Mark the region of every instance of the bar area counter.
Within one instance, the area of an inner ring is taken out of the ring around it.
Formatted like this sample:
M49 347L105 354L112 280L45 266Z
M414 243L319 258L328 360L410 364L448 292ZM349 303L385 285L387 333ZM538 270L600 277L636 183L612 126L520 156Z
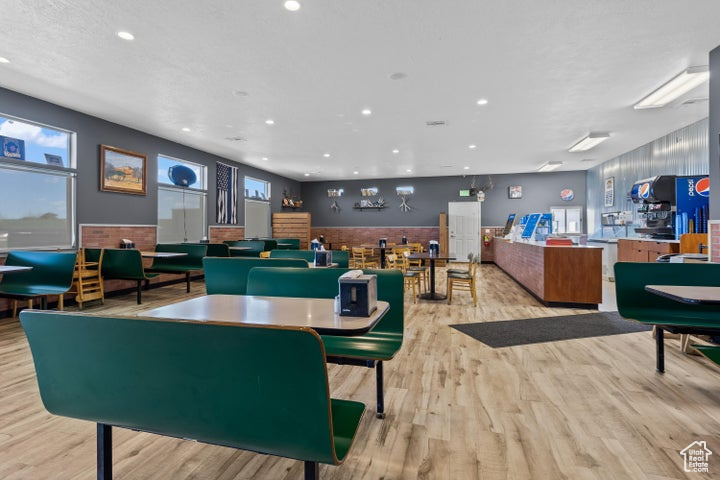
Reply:
M557 245L547 246L543 243L529 242L511 242L497 236L494 240L494 263L547 306L564 305L591 308L596 308L602 301L602 248L584 245L562 246Z

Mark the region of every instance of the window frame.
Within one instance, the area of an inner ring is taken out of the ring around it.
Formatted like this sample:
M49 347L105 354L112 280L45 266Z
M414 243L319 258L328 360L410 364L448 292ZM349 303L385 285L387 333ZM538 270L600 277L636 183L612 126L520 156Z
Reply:
M203 197L202 220L202 231L201 238L207 238L208 228L208 184L207 180L208 176L208 167L201 163L189 161L176 157L159 153L156 157L156 172L160 157L171 160L183 165L190 165L200 167L202 178L200 182L205 188L198 188L191 186L183 187L169 183L161 182L157 178L157 211L158 215L157 219L158 235L159 237L160 220L160 191L165 190L169 192L185 192L194 195L199 195ZM157 243L161 243L159 238Z
M243 182L243 191L245 200L251 200L270 203L271 199L271 183L270 181L254 177L248 175L244 175ZM267 199L257 198L253 196L249 196L249 191L247 195L244 191L248 190L246 187L246 183L247 179L262 183L266 186L265 190L263 193L265 192Z

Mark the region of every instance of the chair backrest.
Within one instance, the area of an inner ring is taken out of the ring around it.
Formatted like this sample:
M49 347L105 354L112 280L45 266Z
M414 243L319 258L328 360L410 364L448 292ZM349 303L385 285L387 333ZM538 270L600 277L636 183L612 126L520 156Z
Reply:
M254 295L295 297L310 298L334 298L339 292L338 277L349 270L344 268L312 269L303 270L256 267L251 269L248 278L247 295ZM377 290L378 300L387 301L390 305L389 311L373 329L373 332L380 332L402 334L404 326L404 278L402 272L395 270L364 270L365 273L377 275Z
M32 266L32 270L10 275L3 275L0 284L0 288L7 288L33 286L41 286L54 291L68 291L72 285L77 255L75 252L49 252L27 251L9 251L4 265L13 266Z
M230 258L206 257L203 261L204 267L206 290L207 294L227 294L246 295L248 274L253 267L264 266L282 267L303 268L307 270L308 265L307 261L295 258L291 259L271 259L234 257Z
M264 251L270 251L278 248L277 241L274 239L266 239L262 240L264 243L264 248L263 246Z
M96 262L101 266L103 261L104 253L104 248L83 248L84 262Z
M146 278L140 251L136 249L124 249L106 248L103 255L102 274L105 279L111 279L116 278L141 280Z
M166 258L160 257L154 258L151 269L161 269L168 266L194 269L199 270L203 269L202 261L207 252L207 244L157 244L155 248L155 252L163 252L186 253L187 255L183 256Z
M720 286L720 264L637 262L617 262L614 266L616 297L619 314L627 318L635 318L641 310L664 311L671 315L673 311L680 311L684 313L688 311L688 305L647 292L644 286L653 284L699 286ZM692 311L701 318L704 311L717 312L717 307L710 305L692 305Z
M85 315L60 312L25 311L19 316L33 355L41 398L47 410L53 414L183 438L287 457L334 464L339 463L334 449L331 406L323 345L319 336L309 328L270 327L187 322L159 321L151 319Z

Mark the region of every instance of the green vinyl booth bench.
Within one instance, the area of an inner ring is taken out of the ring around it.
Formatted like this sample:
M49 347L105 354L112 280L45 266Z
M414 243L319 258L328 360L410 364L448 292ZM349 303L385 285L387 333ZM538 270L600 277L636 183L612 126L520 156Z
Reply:
M399 270L365 270L365 273L377 275L377 300L387 301L391 308L370 332L364 335L349 337L322 335L328 362L376 368L377 418L384 418L383 362L391 360L402 346L404 329L404 276ZM333 298L339 293L338 277L349 270L340 268L320 269L297 269L262 267L257 267L250 270L247 282L247 295L274 296L314 298Z
M276 240L278 249L295 250L300 250L300 238L276 238L273 240Z
M308 264L305 260L294 258L283 259L245 258L240 257L230 258L216 258L206 257L203 261L205 276L206 291L207 295L218 294L246 295L248 273L252 268L266 266L299 268L308 269Z
M166 258L162 257L153 258L153 264L145 270L150 272L161 273L184 274L186 279L186 289L189 294L190 290L190 276L192 271L203 271L203 266L202 262L207 253L207 244L157 244L155 248L155 252L163 252L184 253L187 255L176 257L170 257Z
M617 262L614 268L617 305L620 315L625 318L656 326L656 368L658 372L664 372L664 331L681 334L712 335L720 335L720 308L712 305L689 305L645 291L645 285L716 286L720 286L720 264L682 263Z
M8 266L25 266L32 267L31 270L11 274L3 275L0 284L0 297L8 298L14 300L27 300L31 307L34 298L40 297L41 305L43 309L47 308L47 296L52 295L58 295L58 307L61 311L64 307L64 300L63 295L71 289L77 256L76 252L67 252L10 251L4 264ZM16 312L14 307L13 317Z
M104 252L102 266L102 275L105 280L115 279L136 281L137 286L136 288L138 305L142 303L142 288L143 284L147 287L151 278L158 277L159 273L145 272L143 262L140 250L134 249L121 249L105 248Z
M229 249L227 244L223 243L199 243L185 242L182 244L191 245L202 245L206 246L207 251L205 256L214 257L229 257L230 255Z
M228 241L224 242L230 247L230 255L234 257L260 257L261 252L265 251L265 242L261 240L243 240L239 241ZM243 250L235 250L231 247L241 247L246 248Z
M315 256L315 250L285 250L279 249L270 251L270 258L301 258L311 263L314 262ZM349 268L349 251L332 250L332 262L337 263L339 268Z
M112 479L112 426L125 428L305 461L305 480L318 479L320 462L337 466L344 460L352 444L365 407L364 403L330 398L323 342L316 332L306 327L254 326L205 322L184 322L29 310L21 313L20 320L28 340L34 361L41 398L46 409L52 414L95 422L97 426L97 479Z

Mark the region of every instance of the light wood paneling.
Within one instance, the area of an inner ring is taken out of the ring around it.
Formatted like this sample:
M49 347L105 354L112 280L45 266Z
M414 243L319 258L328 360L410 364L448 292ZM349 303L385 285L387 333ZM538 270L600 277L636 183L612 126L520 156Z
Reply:
M296 238L300 239L300 249L306 250L309 249L310 239L311 217L311 213L273 213L272 218L272 234L273 238Z
M666 351L667 372L662 376L654 371L654 341L648 332L494 349L448 326L461 323L510 320L588 312L584 310L546 308L494 265L481 265L478 272L478 307L473 307L470 295L458 295L450 306L443 302L412 302L407 292L405 342L397 357L385 364L386 419L374 418L375 382L373 371L360 367L329 365L330 386L333 397L363 401L368 409L345 464L319 467L323 480L480 480L533 479L653 480L714 478L720 467L713 454L710 459L710 474L684 473L680 451L695 440L706 440L714 453L720 444L720 371L703 358L681 354L672 339ZM95 476L95 427L93 423L52 416L44 410L38 394L30 350L17 320L0 319L0 478L7 480L93 480ZM116 479L188 480L193 479L234 480L302 480L302 462L116 428L114 436L114 467ZM106 306L88 305L84 310L125 315L198 295L204 290L197 281L188 296L182 284L144 292L145 305L135 305L134 294L106 299ZM444 269L438 269L438 290L444 290Z

